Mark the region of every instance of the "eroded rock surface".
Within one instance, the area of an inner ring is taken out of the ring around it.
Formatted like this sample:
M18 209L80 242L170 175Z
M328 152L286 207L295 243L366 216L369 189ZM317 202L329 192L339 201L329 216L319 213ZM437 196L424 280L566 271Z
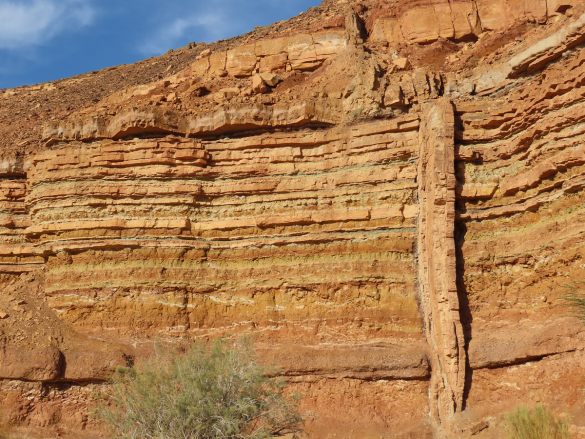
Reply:
M303 407L316 416L306 424L309 437L502 438L502 413L518 404L550 402L554 411L570 410L576 433L583 432L583 390L585 329L558 304L567 287L585 279L583 254L585 50L585 7L574 0L369 1L328 1L300 16L214 45L194 44L159 58L42 85L0 92L0 282L0 389L7 418L23 427L92 432L100 428L88 416L92 393L104 386L115 367L130 364L149 354L153 340L206 340L219 335L254 334L261 361L277 364L291 387L304 393Z

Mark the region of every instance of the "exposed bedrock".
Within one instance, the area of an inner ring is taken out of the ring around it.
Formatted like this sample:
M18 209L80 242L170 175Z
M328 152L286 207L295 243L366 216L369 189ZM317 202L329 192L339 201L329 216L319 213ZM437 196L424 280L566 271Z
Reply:
M47 306L43 288L44 278L42 274L22 275L20 281L5 282L1 308L6 311L0 329L1 342L0 351L0 379L49 382L68 381L78 381L83 382L108 380L115 367L126 365L126 359L132 354L132 350L116 343L106 343L94 338L89 338L73 330L56 317Z
M328 2L296 18L234 40L180 49L167 73L152 63L170 62L168 56L145 61L153 78L129 80L133 68L124 68L118 88L93 95L84 105L68 103L72 92L94 84L85 75L54 84L5 91L0 97L13 118L1 123L0 204L0 391L6 416L21 426L95 432L100 428L89 416L92 394L104 387L113 370L149 355L155 337L166 341L207 340L216 336L253 335L261 362L276 363L291 389L304 392L302 407L315 415L306 424L310 438L502 438L502 414L520 404L549 403L555 412L570 411L576 434L582 430L585 329L561 304L560 297L585 279L585 161L583 153L585 129L585 6L572 0L358 2ZM21 120L14 106L29 102L37 120ZM99 71L92 76L99 83L112 74ZM53 102L54 113L40 111L46 102Z
M348 346L329 345L321 348L309 347L283 347L277 350L266 348L259 348L258 352L267 361L273 361L280 366L279 375L290 377L302 377L305 382L309 376L314 379L323 377L332 378L348 378L374 380L401 379L405 380L416 379L426 379L431 375L426 347L423 343L414 343L408 346L393 345L386 343L373 344Z
M474 335L469 348L469 363L472 369L493 368L540 359L552 355L568 352L583 351L585 342L585 329L575 323L573 319L559 317L553 320L521 321L514 324L510 322L481 325L478 337Z
M431 364L435 373L431 379L431 393L430 397L431 413L439 422L449 424L449 417L462 409L465 380L466 356L463 329L460 322L456 277L456 257L454 241L455 219L455 191L456 185L454 161L454 111L452 103L444 98L424 106L420 131L420 150L418 174L420 210L418 226L419 230L418 243L420 295L425 319L426 338L432 347Z

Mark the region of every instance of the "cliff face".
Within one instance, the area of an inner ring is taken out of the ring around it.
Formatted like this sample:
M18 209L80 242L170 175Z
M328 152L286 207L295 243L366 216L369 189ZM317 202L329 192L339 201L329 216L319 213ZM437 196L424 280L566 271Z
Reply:
M326 2L301 16L216 45L192 45L156 59L47 84L0 92L1 154L0 279L4 291L0 300L0 389L7 418L24 426L78 431L99 429L87 416L92 394L116 367L146 356L153 339L201 339L228 334L253 333L262 359L278 363L291 386L305 393L304 407L316 415L306 426L311 438L344 437L502 437L501 414L519 404L547 403L557 411L570 410L576 432L585 433L583 397L585 329L557 305L567 283L584 279L583 235L585 104L585 7L575 0L374 1Z

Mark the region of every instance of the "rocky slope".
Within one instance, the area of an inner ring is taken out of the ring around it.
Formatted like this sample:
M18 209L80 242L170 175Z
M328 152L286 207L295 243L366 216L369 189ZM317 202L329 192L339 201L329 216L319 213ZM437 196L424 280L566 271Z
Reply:
M585 328L558 305L567 283L583 281L583 211L585 163L581 142L585 134L585 6L576 0L328 1L298 17L213 45L193 44L158 58L43 85L0 91L1 175L0 272L3 292L0 298L0 387L6 419L26 429L88 435L100 428L88 415L94 390L100 388L114 368L147 356L154 338L184 340L253 333L263 361L276 361L291 387L306 393L303 404L315 417L306 424L309 437L503 438L502 413L519 404L546 403L559 413L568 409L576 435L585 436Z

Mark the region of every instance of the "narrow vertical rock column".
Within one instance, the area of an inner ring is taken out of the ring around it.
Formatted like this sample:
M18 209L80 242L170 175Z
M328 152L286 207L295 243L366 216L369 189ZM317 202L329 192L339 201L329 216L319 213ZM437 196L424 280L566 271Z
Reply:
M449 418L456 412L461 411L465 378L466 356L463 331L460 319L456 280L456 258L454 236L456 178L454 172L454 110L451 102L444 98L425 105L423 109L420 132L419 185L418 189L420 206L418 248L420 293L424 316L426 335L430 346L432 371L430 394L431 414L436 421L449 429Z

